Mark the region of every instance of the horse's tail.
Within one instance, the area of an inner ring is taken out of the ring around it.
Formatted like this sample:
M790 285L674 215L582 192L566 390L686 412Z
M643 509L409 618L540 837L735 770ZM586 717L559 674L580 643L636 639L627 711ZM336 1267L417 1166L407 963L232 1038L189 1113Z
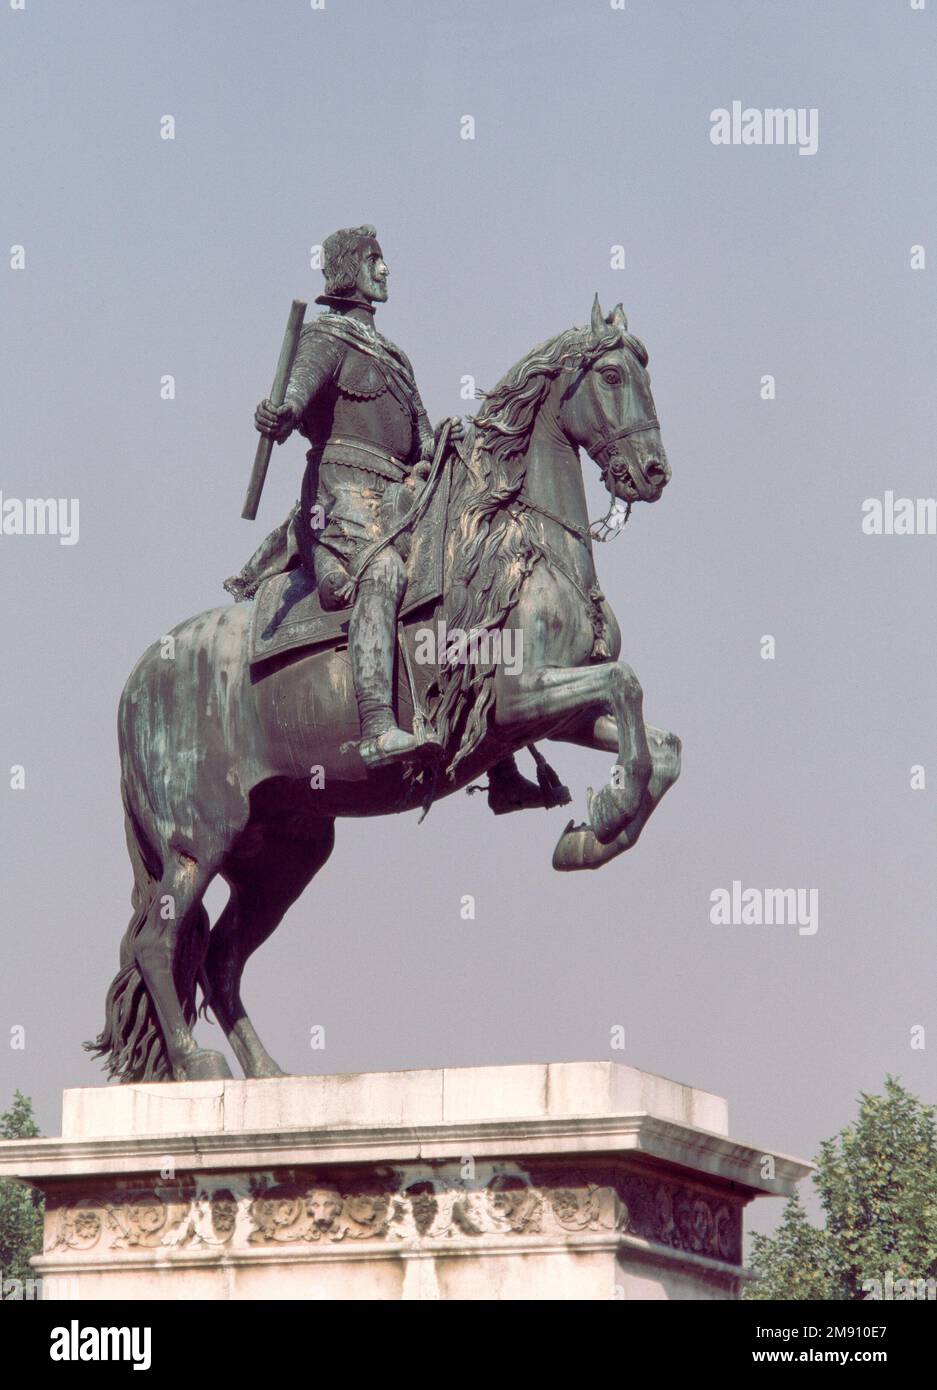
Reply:
M130 805L126 785L122 783L126 839L134 876L132 895L133 912L120 947L120 967L107 992L105 1025L97 1040L84 1043L86 1050L104 1058L109 1076L119 1076L122 1082L173 1080L163 1036L152 1000L135 960L135 942L155 904L163 868L160 858Z

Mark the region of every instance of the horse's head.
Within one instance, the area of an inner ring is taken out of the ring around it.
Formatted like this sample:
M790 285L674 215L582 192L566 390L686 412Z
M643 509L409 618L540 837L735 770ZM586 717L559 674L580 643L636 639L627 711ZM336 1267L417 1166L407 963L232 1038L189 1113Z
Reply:
M557 421L571 443L584 449L598 465L609 493L626 502L658 500L672 475L662 443L647 371L647 354L642 344L628 332L628 323L620 303L606 318L595 296L588 343L572 379L558 400Z

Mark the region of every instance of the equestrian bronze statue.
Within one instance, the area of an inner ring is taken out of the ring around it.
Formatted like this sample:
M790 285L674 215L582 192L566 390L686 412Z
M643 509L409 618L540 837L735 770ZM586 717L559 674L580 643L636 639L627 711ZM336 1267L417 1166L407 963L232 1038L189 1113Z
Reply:
M374 327L374 306L387 298L387 268L373 227L339 231L325 243L325 310L302 328L282 402L261 401L254 420L264 439L283 441L296 429L310 443L300 502L227 587L240 601L183 622L143 654L124 688L118 718L127 844L134 869L133 914L122 943L120 969L107 994L105 1030L91 1047L124 1082L230 1076L223 1054L198 1046L192 1032L199 1006L213 1011L247 1077L280 1075L240 1001L242 968L331 855L335 821L423 809L488 775L488 805L497 813L565 804L570 797L535 745L550 739L613 753L610 781L587 797L587 820L564 828L552 857L557 870L597 869L634 845L658 802L680 773L680 740L643 722L641 685L620 653L619 626L599 586L581 468L580 448L594 461L610 494L611 528L638 502L658 501L670 477L647 373L647 350L630 332L621 305L606 317L595 300L589 326L571 328L529 351L486 396L474 420L430 426L407 357ZM216 874L230 885L229 902L212 927L202 900ZM513 756L527 747L535 758L537 782L522 777Z

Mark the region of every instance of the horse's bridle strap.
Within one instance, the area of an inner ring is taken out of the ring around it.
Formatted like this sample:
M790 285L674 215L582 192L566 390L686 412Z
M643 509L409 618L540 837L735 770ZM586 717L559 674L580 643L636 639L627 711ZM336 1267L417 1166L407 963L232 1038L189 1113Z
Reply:
M641 422L603 436L595 448L589 450L596 462L603 453L619 440L639 433L661 428L659 422L655 417Z

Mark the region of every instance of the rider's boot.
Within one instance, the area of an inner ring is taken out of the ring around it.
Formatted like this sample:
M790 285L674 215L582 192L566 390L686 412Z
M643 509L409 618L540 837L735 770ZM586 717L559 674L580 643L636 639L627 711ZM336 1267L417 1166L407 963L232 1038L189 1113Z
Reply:
M523 776L513 756L508 756L490 768L488 774L488 806L496 816L533 808L551 808L568 804L571 798L568 788L561 783L559 777L538 751L531 745L530 750L537 764L537 784Z
M393 678L396 652L396 624L399 595L380 573L373 577L369 575L360 583L349 625L349 648L361 729L360 755L369 768L380 768L411 756L429 740L421 740L397 726L392 707Z

